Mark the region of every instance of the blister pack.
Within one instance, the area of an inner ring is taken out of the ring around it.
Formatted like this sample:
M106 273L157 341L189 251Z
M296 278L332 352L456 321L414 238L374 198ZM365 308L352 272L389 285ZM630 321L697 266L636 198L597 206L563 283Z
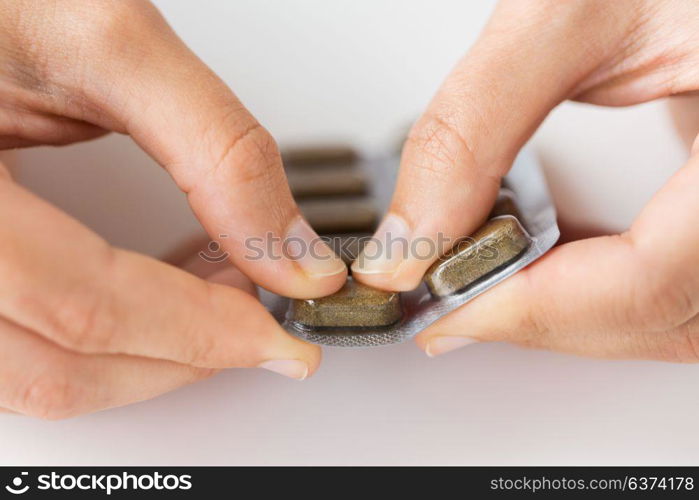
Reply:
M372 289L350 279L340 291L328 297L307 300L283 298L266 294L262 300L289 333L315 344L342 347L371 347L403 342L415 335L435 321L532 263L553 247L559 236L555 213L541 169L533 156L525 150L517 158L505 179L499 197L486 223L471 236L462 240L430 267L419 287L411 292L385 292ZM365 167L374 179L374 193L379 209L385 208L391 195L398 159L393 157L366 163Z

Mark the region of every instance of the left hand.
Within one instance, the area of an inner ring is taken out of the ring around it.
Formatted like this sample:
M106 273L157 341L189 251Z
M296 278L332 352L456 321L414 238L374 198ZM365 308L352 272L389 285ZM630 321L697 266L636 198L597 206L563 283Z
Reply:
M487 215L514 157L552 108L567 98L605 105L626 105L699 90L699 3L694 0L622 0L614 1L502 0L477 43L448 78L421 119L414 126L404 148L398 184L389 213L375 237L385 242L387 232L412 242L422 239L454 241L473 232ZM695 218L699 210L699 147L695 147L691 159L649 203L626 233L563 244L535 263L427 328L416 339L419 346L433 356L476 341L510 341L529 346L601 357L699 361L699 235ZM415 289L433 259L395 254L354 264L354 277L367 284L390 290Z

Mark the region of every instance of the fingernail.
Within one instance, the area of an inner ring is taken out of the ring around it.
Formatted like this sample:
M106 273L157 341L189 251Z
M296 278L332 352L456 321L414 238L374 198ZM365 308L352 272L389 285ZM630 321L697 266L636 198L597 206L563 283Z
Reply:
M372 274L393 274L408 255L410 243L410 229L406 221L400 216L393 214L388 214L380 225L375 234L365 245L360 255L352 265L352 271L357 273Z
M425 352L429 357L434 357L452 351L470 344L476 343L477 341L471 338L466 337L448 336L438 336L431 339L426 345Z
M290 258L307 274L314 277L322 277L335 275L346 271L346 265L318 235L302 217L298 217L291 225L287 233L284 244L286 255Z
M300 381L305 379L308 374L308 367L305 362L297 360L269 360L258 365L258 368L262 368L279 374Z

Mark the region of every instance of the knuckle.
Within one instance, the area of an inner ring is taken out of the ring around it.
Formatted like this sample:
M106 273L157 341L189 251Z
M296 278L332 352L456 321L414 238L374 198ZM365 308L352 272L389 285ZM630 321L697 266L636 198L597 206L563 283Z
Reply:
M182 362L187 365L200 368L220 368L226 353L222 348L215 335L203 329L196 314L192 314L189 318L185 320L181 333L182 337L188 340L186 348L182 354L183 358ZM197 309L201 307L206 308L213 306L215 310L217 301L215 295L217 287L204 283L205 289L205 293L191 297L191 303L195 304L192 310Z
M45 311L46 335L62 346L75 351L87 353L102 352L111 352L112 346L113 333L116 329L118 315L114 308L114 304L109 289L94 283L79 286L71 293L66 295L57 305L53 311ZM108 276L104 281L109 282Z
M460 130L457 124L458 120L451 116L435 112L428 112L418 121L411 131L406 142L406 148L420 152L412 166L419 170L423 170L432 181L436 178L447 182L451 179L455 169L463 168L464 158L473 159L470 143Z
M688 363L695 363L699 362L699 330L695 321L684 324L667 332L653 332L645 334L645 343L652 347L645 350L650 352L652 357L659 360L671 362ZM661 339L649 337L663 335Z
M210 335L200 334L194 331L192 336L193 340L188 347L185 363L189 365L204 368L214 368L221 367L221 354L218 343Z
M250 183L260 180L267 181L271 173L270 163L276 152L276 147L273 140L265 130L258 125L254 125L239 136L227 146L224 159L233 154L233 160L230 164L232 172L240 183ZM227 165L224 160L219 165Z
M211 168L211 174L220 177L234 185L247 184L252 184L276 189L285 182L278 147L271 135L257 122L253 121L217 148L218 152ZM238 124L236 128L241 128Z
M636 237L632 230L617 236L619 240L628 245L628 251L626 265L626 286L623 293L617 295L618 323L626 328L648 332L669 331L687 322L699 312L699 297L696 291L696 283L691 280L683 266L678 266L675 259L664 256L656 246L650 245L644 240Z
M697 313L697 300L694 293L685 286L682 280L678 280L671 274L664 273L648 272L641 281L642 290L636 294L638 299L633 301L634 307L632 313L644 328L655 330L663 330L677 327L685 323Z
M678 347L677 351L679 355L679 361L686 362L695 363L699 362L699 329L695 323L696 322L690 322L679 327L678 332Z
M549 343L549 339L551 332L551 323L545 303L524 301L522 304L522 309L517 316L518 320L513 330L513 335L517 335L516 342L524 347L539 348L546 347ZM532 281L532 274L524 270L521 274L523 286L522 297L533 296L527 289L531 290L535 285Z
M107 335L101 335L106 331L103 327L104 322L104 307L100 304L100 300L91 297L87 294L80 294L72 298L56 311L52 325L51 337L60 344L70 349L82 352L91 352L105 350L107 346Z
M264 359L263 354L271 341L265 317L261 321L257 316L266 311L259 301L248 294L237 289L214 284L205 284L207 292L192 299L212 311L221 311L228 304L237 303L236 309L246 311L245 326L225 312L221 318L224 324L232 325L224 332L202 326L199 313L185 320L180 334L186 341L186 349L182 349L183 353L178 355L178 361L197 369L216 370L225 368L254 366L257 360ZM252 330L258 333L253 339L238 334Z
M547 323L543 320L543 316L533 308L528 308L520 317L519 323L515 329L520 336L516 341L519 344L525 347L538 348L546 346L550 330Z
M82 399L82 391L75 383L70 381L64 375L48 372L30 381L19 393L16 407L21 408L23 413L38 418L48 420L57 420L67 418L76 414L79 410Z

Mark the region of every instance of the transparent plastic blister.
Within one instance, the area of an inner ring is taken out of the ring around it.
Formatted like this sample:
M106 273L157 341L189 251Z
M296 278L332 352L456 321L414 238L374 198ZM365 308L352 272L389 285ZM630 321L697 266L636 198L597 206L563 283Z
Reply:
M525 151L518 156L506 178L501 196L508 197L514 202L516 218L512 214L513 210L508 214L496 214L488 221L501 220L511 232L516 233L522 248L518 247L508 260L462 289L446 296L437 296L431 293L424 281L416 290L401 293L399 299L402 306L402 317L391 325L375 327L355 326L351 327L326 326L313 328L292 320L291 307L292 300L267 294L263 296L263 300L288 332L307 341L320 345L342 347L374 347L402 342L414 336L432 323L525 267L540 257L553 247L559 236L555 213L541 169L532 155ZM387 202L395 173L396 160L376 161L373 166L378 199Z

